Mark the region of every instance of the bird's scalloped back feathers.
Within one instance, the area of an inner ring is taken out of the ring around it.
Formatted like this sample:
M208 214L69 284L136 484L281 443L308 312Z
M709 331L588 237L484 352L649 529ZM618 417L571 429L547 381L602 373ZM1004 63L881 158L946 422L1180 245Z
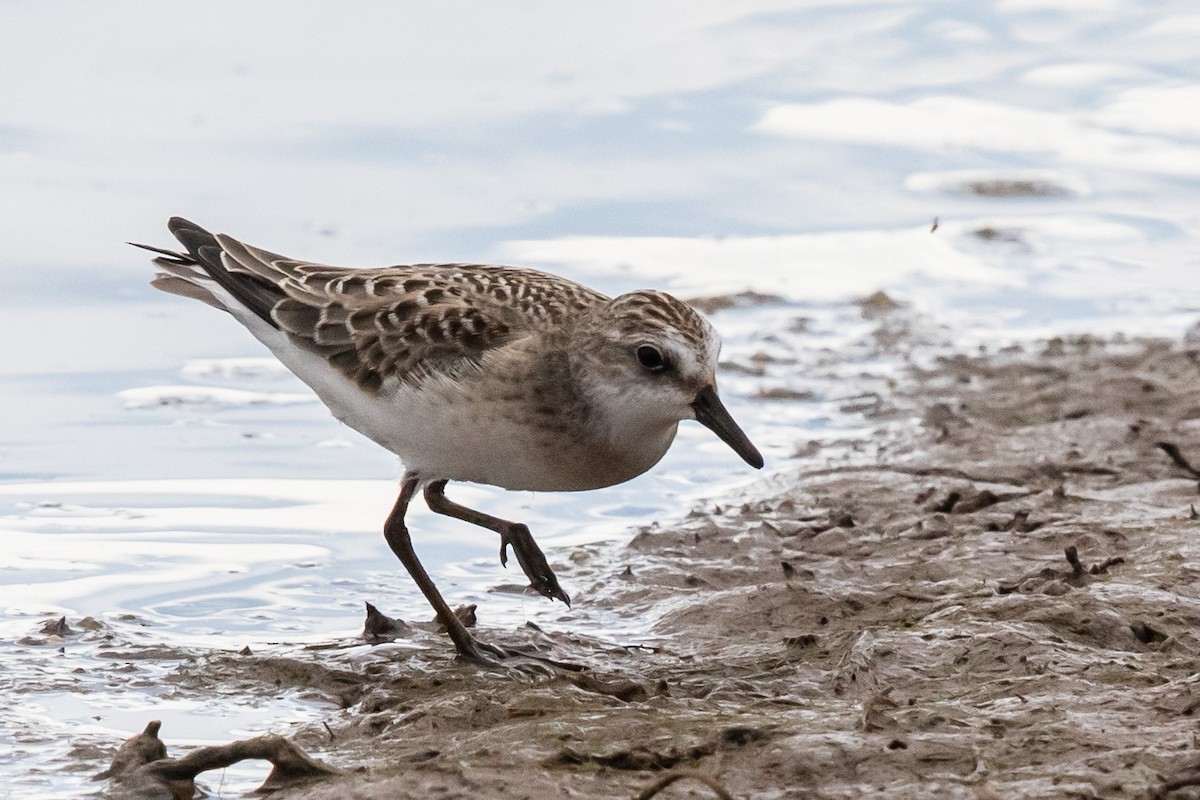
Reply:
M423 264L374 268L344 268L292 259L257 248L224 235L215 236L187 221L172 219L171 230L212 278L267 322L288 333L294 342L318 353L363 388L375 392L389 375L404 381L419 381L432 372L453 371L479 361L487 350L512 339L552 327L607 301L606 297L590 289L535 270L472 264ZM174 282L162 288L183 294Z
M421 307L411 299L392 300L379 298L382 302L372 307L354 309L339 305L328 305L319 311L315 324L307 317L302 327L289 328L294 337L305 339L323 350L333 365L365 389L376 390L389 375L408 382L419 381L431 372L451 371L479 361L485 351L502 343L512 335L509 326L496 317L469 306L434 305ZM317 310L290 298L280 305L313 312Z
M294 337L318 349L342 372L367 390L377 390L388 375L404 381L419 381L431 372L453 371L479 361L488 349L561 321L567 316L605 301L603 297L582 287L569 286L534 271L473 265L419 265L365 269L351 269L289 262L278 286L288 295L274 306L271 319Z

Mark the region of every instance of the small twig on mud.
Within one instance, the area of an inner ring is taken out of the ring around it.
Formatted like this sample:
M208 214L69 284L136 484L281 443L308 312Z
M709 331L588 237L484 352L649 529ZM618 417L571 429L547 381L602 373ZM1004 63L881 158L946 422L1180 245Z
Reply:
M676 772L661 777L636 796L635 800L649 800L671 784L684 779L692 779L705 784L722 800L733 800L732 796L714 779L700 773L688 772Z
M1064 554L1071 568L1070 574L1054 568L1048 567L1022 577L1011 583L1001 583L996 586L996 593L1002 595L1018 592L1032 592L1041 591L1054 582L1059 581L1068 586L1079 588L1086 586L1094 579L1090 576L1106 574L1110 568L1126 563L1124 557L1111 557L1087 567L1080 559L1076 545L1070 545L1064 548Z
M1172 461L1177 466L1186 471L1194 477L1200 478L1200 470L1195 469L1191 464L1182 454L1177 445L1170 442L1159 442L1155 445L1164 452Z
M366 615L362 637L371 643L390 641L411 635L411 628L401 620L389 617L381 612L371 602L365 602Z
M1076 545L1071 545L1064 550L1068 561L1072 567L1072 579L1081 580L1085 573L1092 575L1106 574L1111 567L1122 565L1126 563L1124 557L1110 557L1101 562L1093 564L1085 568L1078 556Z
M1110 567L1121 565L1125 563L1124 557L1111 557L1098 564L1094 564L1088 569L1089 573L1093 575L1106 574Z
M1064 551L1066 558L1072 569L1073 576L1077 577L1085 575L1087 571L1079 559L1076 545L1071 545L1066 547Z
M160 796L164 791L174 798L192 798L195 793L195 778L202 772L224 768L245 759L261 759L270 761L274 768L257 792L266 793L312 780L338 775L339 771L314 760L289 741L277 735L266 735L221 746L201 747L179 759L167 758L165 744L157 737L162 723L156 720L149 723L144 732L126 741L118 751L110 768L95 776L94 780L110 779L121 786L122 794Z

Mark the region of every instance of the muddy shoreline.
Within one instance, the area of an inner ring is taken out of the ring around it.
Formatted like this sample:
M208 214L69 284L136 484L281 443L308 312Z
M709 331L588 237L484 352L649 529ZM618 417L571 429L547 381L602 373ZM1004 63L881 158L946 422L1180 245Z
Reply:
M544 674L496 672L455 664L448 644L429 626L412 628L413 650L384 645L362 658L334 647L286 657L245 654L186 654L171 678L180 690L226 698L297 691L329 704L327 717L288 738L339 773L277 794L288 798L634 797L668 774L699 772L736 797L1199 797L1196 711L1200 706L1200 526L1196 464L1200 462L1200 366L1195 355L1176 343L1078 337L995 354L944 358L910 373L862 408L870 435L832 447L812 445L745 496L699 507L678 525L645 528L626 545L547 553L561 580L583 591L573 614L655 615L652 638L618 643L528 628L510 631L489 628L484 604L477 635L585 668ZM687 779L661 790L662 797L714 797L714 787Z

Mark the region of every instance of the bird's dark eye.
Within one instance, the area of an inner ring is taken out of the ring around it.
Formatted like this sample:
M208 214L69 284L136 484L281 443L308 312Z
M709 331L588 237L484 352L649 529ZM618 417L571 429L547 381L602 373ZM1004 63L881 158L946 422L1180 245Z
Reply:
M646 370L652 372L663 372L667 367L667 360L661 351L657 348L651 345L640 345L636 350L636 356L639 363Z

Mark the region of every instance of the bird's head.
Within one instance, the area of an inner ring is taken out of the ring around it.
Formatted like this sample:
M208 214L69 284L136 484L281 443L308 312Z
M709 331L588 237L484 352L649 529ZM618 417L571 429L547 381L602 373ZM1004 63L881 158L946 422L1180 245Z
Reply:
M585 366L576 373L590 384L589 395L596 399L613 426L629 432L669 427L672 436L677 422L693 418L710 429L750 465L760 469L763 465L762 456L724 407L717 393L716 372L720 341L713 327L688 305L663 292L642 290L623 294L596 309L584 323L588 335L579 340L586 343L584 351L570 354L572 360Z

